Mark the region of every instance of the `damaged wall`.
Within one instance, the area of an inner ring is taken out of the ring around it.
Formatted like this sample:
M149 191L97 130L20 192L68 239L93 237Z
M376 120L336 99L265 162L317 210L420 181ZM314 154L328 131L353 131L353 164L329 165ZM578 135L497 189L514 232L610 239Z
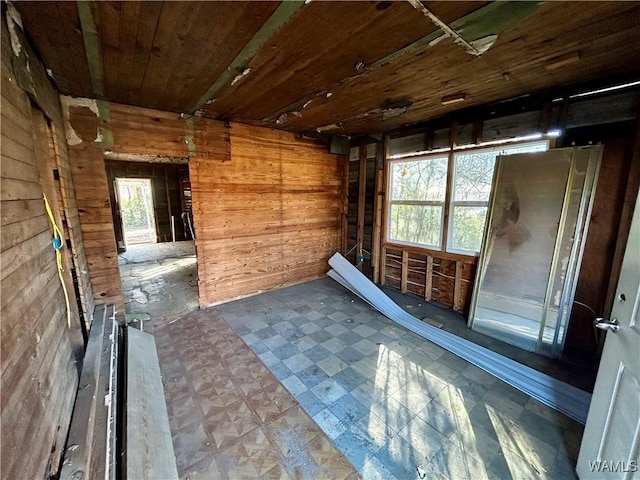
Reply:
M124 315L124 302L118 262L107 175L104 157L143 162L184 160L191 154L189 141L194 134L192 125L175 114L94 100L62 96L62 101L71 167L76 188L76 196L95 299L101 303L114 304L119 315Z
M198 265L200 306L205 306L318 277L327 271L327 258L340 247L341 234L340 215L342 211L342 163L338 156L328 154L326 147L307 140L300 140L292 133L192 117L186 120L177 114L99 101L62 97L67 121L67 135L81 221L95 296L122 309L123 303L104 157L138 161L188 159L193 195L193 207Z
M200 306L204 307L268 290L317 278L326 274L328 257L340 249L342 200L343 157L327 153L326 147L307 140L300 140L292 133L232 123L229 132L230 154L227 161L218 155L206 160L198 154L190 163L198 260Z
M87 322L93 310L93 302L68 161L63 123L57 94L40 62L26 41L21 29L19 17L13 17L8 30L3 6L2 50L1 235L2 292L1 308L2 421L1 470L4 478L46 478L57 473L70 420L83 353L81 313ZM57 225L63 233L62 259L64 267L62 274L69 295L71 316L68 325L66 304L56 265L56 255L51 243L52 232L43 199L46 192ZM74 280L78 286L78 299L74 290ZM8 5L9 15L15 14Z

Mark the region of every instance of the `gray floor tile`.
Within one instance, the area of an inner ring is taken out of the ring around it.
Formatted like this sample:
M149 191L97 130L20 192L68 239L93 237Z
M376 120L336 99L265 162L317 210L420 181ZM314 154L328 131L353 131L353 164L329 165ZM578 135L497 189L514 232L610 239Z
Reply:
M348 364L336 356L334 355L330 355L325 358L317 363L318 366L331 377L348 367Z
M429 463L428 468L431 472L439 474L444 478L466 480L480 480L490 478L490 474L487 470L487 466L476 458L467 454L456 445L450 442L446 442Z
M360 436L355 432L348 430L343 433L334 439L334 442L336 446L346 457L357 470L362 470L364 464L372 459L379 448L367 439Z
M296 373L298 377L309 389L321 383L330 378L325 371L321 369L318 365L315 364L302 370Z
M395 478L405 480L412 480L418 478L417 467L422 466L427 464L427 459L400 436L392 437L386 447L380 449L375 455L380 461L392 474Z
M269 367L270 370L278 380L282 381L284 379L289 377L292 373L291 371L284 363L280 362Z
M325 408L312 417L316 423L324 432L329 438L334 439L346 431L347 427L334 415L329 410Z
M378 345L364 338L354 344L351 346L357 350L365 356L367 356L376 353L378 350Z
M356 422L369 413L368 408L358 401L355 397L348 393L341 397L335 402L328 407L331 412L344 423L349 428Z
M335 353L341 351L344 347L345 349L345 344L341 341L338 339L334 337L333 337L328 340L320 344L322 345L328 350L335 354Z
M303 354L305 353L299 353L295 355L283 361L283 362L292 372L296 373L309 367L315 364Z
M324 329L309 334L310 339L311 338L319 344L321 344L326 341L332 339L333 337L330 333L326 332Z
M329 405L333 403L347 393L347 391L334 382L332 379L329 379L311 388L311 390L319 400L323 402L325 405Z
M364 354L350 346L347 346L340 351L335 353L336 356L345 362L350 365L364 358Z
M362 337L365 338L370 336L377 332L376 331L376 330L370 326L364 323L363 323L352 329L352 331L358 334Z
M300 329L304 334L309 335L320 330L319 326L312 322L308 322L300 326Z
M286 344L273 348L272 347L272 352L280 359L284 361L285 360L301 352L299 350L295 345L291 343L284 343Z
M422 454L425 459L429 460L433 458L447 440L447 436L443 435L422 419L415 417L402 429L397 434L408 442L411 446Z
M402 430L416 415L399 402L390 397L386 397L381 401L373 404L370 408L371 414L375 414L383 421L390 426L393 430L398 431Z
M365 479L418 479L418 466L428 479L475 478L575 478L574 466L582 434L581 426L435 345L400 327L330 280L324 279L272 292L218 307L229 313L232 325L280 381L293 392L300 404L357 467ZM468 329L461 317L437 307L429 307L429 318L445 323L458 334L490 343L494 341ZM527 356L516 349L511 354ZM412 304L411 312L421 310Z
M312 362L317 363L332 354L325 348L321 345L317 344L308 350L304 351L305 354Z
M363 375L356 370L351 367L347 367L333 376L333 380L336 382L346 390L349 391L353 390L363 383L366 379Z
M266 346L272 350L278 347L283 346L288 344L287 340L282 337L281 335L277 334L273 336L268 338L263 339L263 342Z
M351 346L361 341L363 338L362 336L352 331L349 331L337 337L346 344Z
M281 382L285 387L294 397L298 397L298 396L306 391L308 391L308 387L298 379L295 375L292 375L287 378L281 381Z
M308 351L319 344L309 336L303 336L300 338L295 339L297 340L292 341L292 344L295 345L300 352L304 352L306 356Z
M307 413L309 415L313 417L315 415L327 407L321 402L318 399L309 389L297 396L296 398L299 403L302 407Z
M262 340L273 337L278 333L270 327L266 327L256 330L254 330L254 333L258 338Z
M364 464L360 472L364 479L371 480L388 480L394 477L393 475L387 468L378 458L374 456Z

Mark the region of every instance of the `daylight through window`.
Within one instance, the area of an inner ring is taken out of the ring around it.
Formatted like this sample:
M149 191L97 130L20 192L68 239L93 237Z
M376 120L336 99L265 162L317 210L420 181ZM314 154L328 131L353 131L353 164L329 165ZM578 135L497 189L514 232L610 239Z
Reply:
M448 154L440 154L390 161L390 185L388 227L388 241L415 245L433 249L443 250L443 231L447 231L446 251L474 255L479 252L482 241L492 183L495 160L498 155L543 151L549 149L547 140L513 145L503 145L487 148L466 149L453 152L453 174L451 178L451 185L447 186ZM447 188L451 188L448 225L444 224L445 203Z

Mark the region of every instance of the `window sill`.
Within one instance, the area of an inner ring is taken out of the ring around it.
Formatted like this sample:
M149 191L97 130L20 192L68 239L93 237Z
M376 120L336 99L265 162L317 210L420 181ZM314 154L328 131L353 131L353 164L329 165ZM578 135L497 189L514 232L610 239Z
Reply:
M435 257L455 261L460 261L464 263L476 264L479 256L471 254L452 253L431 249L424 247L420 247L413 245L409 245L401 243L389 242L384 242L382 247L388 249L406 251L422 255Z

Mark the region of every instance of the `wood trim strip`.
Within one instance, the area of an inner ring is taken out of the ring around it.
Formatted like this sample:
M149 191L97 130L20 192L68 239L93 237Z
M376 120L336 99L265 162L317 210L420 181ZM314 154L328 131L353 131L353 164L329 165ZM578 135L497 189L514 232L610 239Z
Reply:
M356 258L356 265L362 266L359 260L363 255L364 229L365 218L366 184L367 154L367 146L364 139L360 145L359 154L358 194L357 215Z
M408 267L408 257L409 253L406 251L402 252L401 275L401 293L406 293L407 291Z
M426 258L425 284L425 290L424 299L427 301L431 301L432 297L433 285L433 257L428 255Z
M425 256L427 255L443 259L455 261L461 261L462 263L473 264L477 264L477 257L433 250L418 247L410 246L388 242L384 242L383 245L386 249L405 251Z
M463 265L461 261L456 261L455 266L454 284L453 301L453 310L459 311L463 309L462 300L462 290L461 292L462 284L462 271Z

